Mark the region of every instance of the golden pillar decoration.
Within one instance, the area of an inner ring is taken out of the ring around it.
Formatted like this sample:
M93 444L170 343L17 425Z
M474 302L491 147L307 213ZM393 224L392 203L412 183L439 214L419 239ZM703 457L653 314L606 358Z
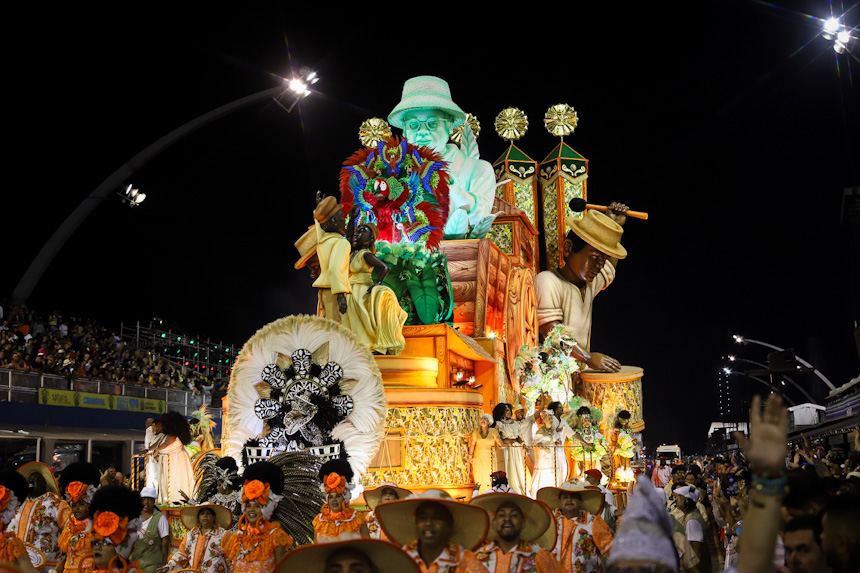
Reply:
M384 141L390 138L392 134L390 126L385 120L378 118L370 118L362 123L359 129L359 138L363 146L370 148L375 148L380 141Z
M542 191L541 205L544 219L543 232L547 255L546 268L553 269L564 265L562 246L567 232L565 220L568 214L581 218L581 213L568 212L568 202L574 198L588 199L586 181L589 161L562 140L556 147L540 164L539 172ZM579 121L576 112L566 104L558 104L548 109L544 122L547 129L551 134L561 137L571 134Z

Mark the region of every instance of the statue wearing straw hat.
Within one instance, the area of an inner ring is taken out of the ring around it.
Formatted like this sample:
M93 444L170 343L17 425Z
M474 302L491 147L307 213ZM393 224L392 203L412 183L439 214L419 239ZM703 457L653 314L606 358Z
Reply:
M477 155L477 147L472 139L469 155L449 141L454 129L465 122L466 114L452 99L448 83L440 78L432 76L419 76L407 80L404 85L401 100L390 113L388 119L390 124L403 130L403 134L412 145L428 147L440 154L447 163L447 170L451 177L449 184L450 215L443 231L446 237L465 237L472 230L472 238L480 238L486 234L493 219L490 213L494 199L495 179L492 167L489 162L480 160ZM475 236L475 229L480 229L481 236Z
M607 207L608 216L595 210L588 210L581 219L567 217L568 233L563 245L564 267L539 273L536 278L537 318L541 334L545 336L555 325L562 324L569 328L576 342L570 354L594 370L617 372L622 367L618 361L606 355L590 351L590 337L593 299L613 281L618 260L626 258L627 252L620 242L628 206L614 202Z

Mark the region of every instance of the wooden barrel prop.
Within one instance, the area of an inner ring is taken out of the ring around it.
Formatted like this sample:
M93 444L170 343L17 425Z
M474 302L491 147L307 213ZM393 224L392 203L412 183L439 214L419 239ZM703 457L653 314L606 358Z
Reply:
M606 420L615 413L617 407L621 406L631 413L630 431L635 432L642 432L645 427L642 402L642 385L643 369L635 366L622 366L620 372L601 372L590 370L584 370L580 372L581 394L594 405L602 409L604 418L601 426L605 429Z
M523 345L534 346L538 345L538 335L536 315L536 304L534 282L534 273L533 269L511 268L508 284L506 323L506 358L509 376L515 392L519 393L521 390L516 372L515 363L518 352Z

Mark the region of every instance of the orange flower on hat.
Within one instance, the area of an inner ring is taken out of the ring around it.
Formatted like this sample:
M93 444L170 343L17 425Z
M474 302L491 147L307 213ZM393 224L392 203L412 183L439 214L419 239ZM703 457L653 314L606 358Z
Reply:
M77 503L86 493L88 485L79 481L75 481L70 483L66 488L66 492L70 499L73 503Z
M251 481L246 481L243 486L242 499L243 503L254 500L263 505L267 504L270 491L270 487L269 484L265 484L259 480L253 480Z
M342 476L334 472L332 472L324 477L324 484L325 492L328 493L334 492L338 494L342 494L346 487L346 479Z
M128 519L127 517L120 519L118 515L109 511L103 512L96 512L94 516L93 526L94 538L98 540L106 538L110 540L114 545L119 545L126 538Z
M0 511L5 510L11 500L12 490L7 488L4 486L0 485Z

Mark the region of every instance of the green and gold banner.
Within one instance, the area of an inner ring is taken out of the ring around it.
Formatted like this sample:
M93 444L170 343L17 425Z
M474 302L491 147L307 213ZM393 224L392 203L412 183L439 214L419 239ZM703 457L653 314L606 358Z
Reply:
M165 410L164 400L98 394L94 393L42 388L39 392L39 404L48 405L105 409L162 414Z

